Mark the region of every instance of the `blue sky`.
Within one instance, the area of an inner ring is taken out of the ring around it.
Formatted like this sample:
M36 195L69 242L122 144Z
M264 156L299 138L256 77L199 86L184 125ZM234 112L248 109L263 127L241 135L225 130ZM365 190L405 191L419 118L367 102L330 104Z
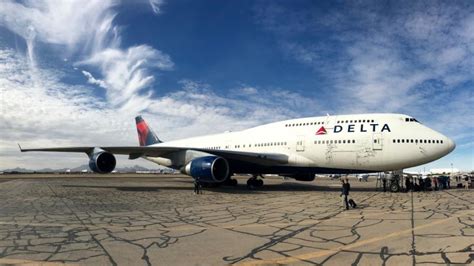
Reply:
M457 144L456 150L445 158L417 169L453 166L465 170L474 168L473 100L474 82L474 3L469 1L164 1L43 1L4 1L0 7L0 91L1 95L0 132L0 168L23 167L70 167L87 162L83 155L19 154L16 145L19 141L26 146L87 145L137 145L133 116L142 113L165 140L246 128L263 123L295 117L368 112L397 112L412 115L427 125L453 138ZM120 159L119 164L128 165L139 162Z

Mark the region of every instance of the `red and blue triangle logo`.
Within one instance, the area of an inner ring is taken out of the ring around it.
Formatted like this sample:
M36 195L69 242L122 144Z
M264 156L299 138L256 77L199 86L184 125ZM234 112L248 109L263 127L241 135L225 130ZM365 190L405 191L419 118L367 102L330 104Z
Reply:
M323 125L316 133L316 135L322 135L327 134L327 132L325 128L324 127Z

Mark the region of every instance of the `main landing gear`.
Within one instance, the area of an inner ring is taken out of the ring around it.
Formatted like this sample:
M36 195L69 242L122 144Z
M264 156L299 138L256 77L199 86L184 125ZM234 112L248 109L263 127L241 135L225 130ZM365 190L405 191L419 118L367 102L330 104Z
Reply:
M262 179L258 179L258 177L257 175L253 175L252 177L247 180L247 187L250 189L260 188L262 187L264 183ZM260 175L260 177L261 177L263 178L264 177Z
M224 183L224 185L229 186L236 186L238 185L238 181L236 179L232 178L229 177Z

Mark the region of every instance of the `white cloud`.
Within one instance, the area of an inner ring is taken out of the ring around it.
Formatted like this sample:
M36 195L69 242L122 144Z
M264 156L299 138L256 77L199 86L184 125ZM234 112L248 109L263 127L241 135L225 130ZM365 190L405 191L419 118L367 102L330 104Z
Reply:
M164 0L149 0L149 3L152 9L155 14L159 14L161 11L161 7L164 3Z
M77 49L76 44L91 42L95 39L103 39L107 34L111 33L111 22L115 15L111 10L118 2L111 0L81 1L23 1L23 3L18 3L6 0L0 6L0 23L16 33L26 39L31 38L32 33L37 40L46 43L66 45L72 49Z
M149 68L155 68L163 70L171 70L174 64L168 56L146 45L141 45L128 48L127 50L115 49L109 48L94 54L90 58L78 63L82 65L97 66L105 77L99 83L101 87L105 88L107 93L107 99L111 105L136 113L139 112L147 107L145 103L150 99L151 94L149 91L142 94L145 89L149 89L155 78L147 72ZM87 74L89 81L97 83L95 78L93 81Z
M88 83L97 85L103 88L107 89L107 84L102 80L97 79L93 77L91 73L84 70L80 72L84 73L82 74L87 77L87 81Z
M23 3L5 2L0 7L0 24L23 37L26 41L30 65L36 68L34 50L36 42L62 45L72 53L79 53L79 57L84 58L79 64L100 69L98 77L93 77L87 69L83 70L88 82L97 85L106 90L106 99L114 106L132 112L138 112L146 108L151 94L150 88L154 81L154 77L148 73L150 68L169 70L174 66L169 56L147 45L139 45L127 48L121 48L119 29L113 22L116 15L114 8L118 3L112 0L98 1L66 1L44 0L42 1L27 1ZM163 1L151 1L152 8L157 13Z
M389 4L383 3L351 2L346 8L325 10L318 6L301 8L287 7L278 4L262 5L257 8L257 22L264 28L276 34L283 53L290 56L295 60L311 67L321 77L329 79L328 89L335 97L331 100L337 103L339 112L394 111L411 111L420 112L423 108L418 104L427 95L420 92L425 81L439 80L447 86L454 87L472 79L474 68L474 46L472 30L474 26L473 5L453 5L437 2L420 1L408 4L404 2ZM288 19L282 20L283 13Z

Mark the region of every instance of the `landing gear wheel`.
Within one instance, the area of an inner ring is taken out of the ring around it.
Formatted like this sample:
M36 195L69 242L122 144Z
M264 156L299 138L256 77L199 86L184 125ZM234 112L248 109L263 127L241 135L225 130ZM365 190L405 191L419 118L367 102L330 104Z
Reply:
M398 183L396 182L392 182L390 185L390 191L394 193L398 192L400 191L400 187Z
M238 181L235 179L229 179L228 181L228 185L231 186L237 186L238 185Z
M255 178L257 177L252 177L247 180L247 187L250 189L260 188L262 187L264 183L263 184L263 180L259 179Z

